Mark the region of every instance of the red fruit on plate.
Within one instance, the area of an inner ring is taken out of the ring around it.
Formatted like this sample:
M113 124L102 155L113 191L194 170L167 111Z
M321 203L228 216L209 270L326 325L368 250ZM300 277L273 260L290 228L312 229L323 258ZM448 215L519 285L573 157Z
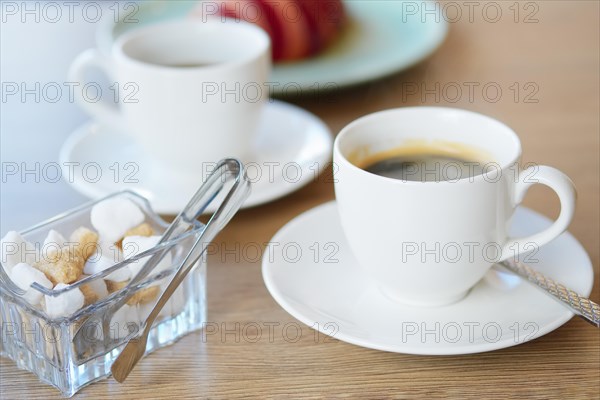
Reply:
M313 32L313 54L316 54L329 45L337 35L342 25L345 18L345 14L344 7L341 0L298 0L305 11Z
M191 15L204 17L218 15L257 24L269 34L272 44L272 55L274 61L288 61L302 59L316 54L328 45L337 35L345 17L344 7L341 0L222 0L202 2L192 11Z
M274 54L274 61L301 59L311 54L311 30L305 13L299 3L295 0L258 0L265 8L266 12L273 16L273 26L276 33L272 37L273 44L277 42L278 50L280 50L277 55Z
M224 17L233 19L246 21L257 25L267 32L270 36L274 34L267 14L259 0L220 0L218 1L203 1L199 2L198 6L194 7L190 13L190 16L204 20L207 18L222 18Z
M217 3L219 7L219 13L224 16L253 23L259 26L271 36L273 35L272 27L270 21L269 21L262 5L259 0L247 0L243 1L235 0L222 0Z

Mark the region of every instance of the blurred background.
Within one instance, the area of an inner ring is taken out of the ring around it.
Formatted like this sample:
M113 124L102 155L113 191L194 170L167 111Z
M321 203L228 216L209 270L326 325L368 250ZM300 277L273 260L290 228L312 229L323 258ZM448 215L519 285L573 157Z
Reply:
M324 120L334 134L356 117L387 108L421 105L434 105L460 107L488 114L508 124L520 135L524 148L523 161L550 164L566 172L579 188L580 203L599 204L598 110L599 106L598 3L585 1L554 1L550 2L500 2L500 14L486 2L478 2L472 9L454 2L438 2L446 13L447 37L433 55L414 67L361 84L303 96L293 95L282 98L312 112ZM61 18L54 18L55 10L47 9L47 15L14 11L14 5L30 4L31 9L41 8L40 3L3 2L0 42L0 70L3 89L0 124L1 156L3 171L0 194L0 233L25 227L87 200L68 185L64 177L56 182L44 178L43 174L53 175L52 166L42 172L43 167L57 162L61 145L74 130L90 118L68 97L67 71L74 58L84 50L98 45L97 32L113 22L116 11L122 15L131 8L131 2L78 2L71 15L63 5ZM332 187L314 182L306 188L282 200L280 204L302 204L303 209L333 197ZM542 188L535 187L524 204L540 209L553 218L558 209L558 201ZM576 217L573 226L577 237L584 241L598 237L599 223L598 212L591 210L584 222ZM51 95L38 97L34 94L9 95L7 91L15 84L30 89L49 83L60 86L63 90L62 97L55 102ZM430 22L437 17L424 15ZM86 18L82 12L89 3ZM421 2L408 2L419 7ZM595 247L588 241L586 248Z

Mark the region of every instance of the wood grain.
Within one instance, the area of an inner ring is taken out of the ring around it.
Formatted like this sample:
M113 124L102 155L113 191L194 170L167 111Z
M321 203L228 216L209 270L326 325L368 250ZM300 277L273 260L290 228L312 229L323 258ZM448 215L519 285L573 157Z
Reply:
M109 379L85 388L77 397L93 399L283 397L306 398L537 398L597 398L600 391L600 338L597 331L578 319L539 339L515 347L488 353L462 356L430 357L385 353L327 339L301 324L301 339L293 344L282 337L282 325L296 322L273 301L263 285L259 262L236 261L215 255L209 261L209 320L233 329L236 323L278 323L272 343L265 335L255 343L229 336L195 333L141 361L124 385ZM466 108L494 116L517 130L523 142L523 162L533 161L556 166L571 176L579 191L578 208L570 230L588 250L598 277L600 228L599 143L599 3L595 1L538 1L537 23L515 23L509 9L512 2L499 2L506 17L492 24L476 13L472 24L466 17L451 25L449 36L441 49L425 62L405 72L378 81L325 96L291 100L323 118L335 133L358 116L387 108L420 105L446 105ZM241 212L216 240L231 247L250 242L267 242L282 225L301 212L334 198L332 185L321 178L285 199ZM7 359L0 360L0 398L5 399L42 399L59 398L57 391L39 382L33 375L16 369ZM451 83L479 82L480 87L492 81L503 89L503 96L496 102L488 101L479 94L471 101L465 93L455 103L445 96L402 96L407 83L441 88ZM549 191L535 187L528 195L524 204L552 217L558 212L558 202ZM524 101L523 86L531 82L538 89L531 104ZM516 101L510 88L516 81L522 89ZM591 299L600 300L597 278Z

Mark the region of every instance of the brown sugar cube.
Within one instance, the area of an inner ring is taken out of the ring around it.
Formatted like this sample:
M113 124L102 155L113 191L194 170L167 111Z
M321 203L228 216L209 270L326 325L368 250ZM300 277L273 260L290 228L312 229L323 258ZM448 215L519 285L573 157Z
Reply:
M106 285L105 281L102 279L97 279L89 282L80 286L80 289L84 296L84 305L86 306L90 304L93 304L105 298L109 294ZM90 276L83 275L81 279L85 279Z
M97 233L89 229L84 227L80 227L73 232L70 237L70 241L76 243L75 249L79 252L82 257L86 260L97 250L99 237Z
M115 244L119 249L123 249L122 248L123 237L133 236L141 236L148 237L153 235L154 231L150 224L145 222L133 228L132 228L125 232L124 236L117 242Z
M150 224L146 223L143 223L127 231L124 235L124 237L131 236L143 236L148 237L153 235L154 233L153 229Z
M113 293L123 288L127 285L129 281L116 282L108 280L104 281L106 282L107 289L109 293Z
M80 289L84 296L84 306L95 303L102 299L104 297L93 289L93 283L89 283L80 286Z
M99 300L99 297L97 293L88 285L82 285L81 284L80 289L84 296L84 306L95 303Z
M159 293L159 286L154 286L146 287L146 288L139 290L128 300L127 304L132 305L141 304L145 304L150 302L156 299Z
M138 290L127 302L128 305L145 304L157 298L157 297L160 292L159 286L155 285ZM118 282L107 281L107 287L110 293L115 292L125 287L130 281Z
M43 272L50 281L55 285L59 283L71 284L79 279L83 272L85 261L84 259L78 251L73 251L70 247L65 247L44 256L40 261L34 263L34 267Z

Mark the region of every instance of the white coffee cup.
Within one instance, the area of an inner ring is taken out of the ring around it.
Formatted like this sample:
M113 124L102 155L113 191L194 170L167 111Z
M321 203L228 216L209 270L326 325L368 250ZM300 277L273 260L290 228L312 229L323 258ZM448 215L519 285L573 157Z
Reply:
M204 162L214 162L225 157L237 157L244 160L254 144L262 106L269 93L264 86L270 72L270 39L264 31L254 25L245 22L211 19L207 21L178 21L159 24L137 29L123 35L114 43L111 56L107 57L97 50L91 49L81 54L73 63L70 72L71 80L84 85L87 71L96 68L102 70L121 92L118 107L106 101L91 102L83 97L83 90L77 91L79 103L95 119L118 130L133 135L138 143L153 157L181 170L198 170Z
M534 166L519 171L521 147L518 137L509 127L489 117L465 110L433 107L416 107L389 110L365 116L351 123L340 132L334 144L335 192L343 230L355 257L386 295L398 301L415 305L433 306L447 304L461 299L483 276L494 263L541 246L555 238L567 228L573 216L576 197L574 186L568 177L556 169L545 166ZM485 174L459 177L454 170L450 180L427 182L395 179L374 174L358 167L361 160L374 154L416 142L430 146L442 143L473 150L492 159L483 166ZM534 182L553 188L560 200L561 210L558 218L547 230L522 238L512 238L507 235L513 213L528 189Z

